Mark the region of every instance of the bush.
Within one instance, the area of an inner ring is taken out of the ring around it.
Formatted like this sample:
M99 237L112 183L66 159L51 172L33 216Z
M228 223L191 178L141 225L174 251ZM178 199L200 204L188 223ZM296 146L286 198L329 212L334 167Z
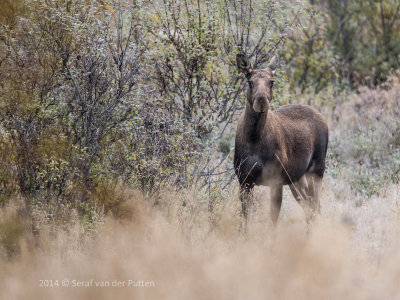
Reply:
M338 120L334 126L333 135L331 139L330 147L334 157L346 168L346 175L348 180L357 191L368 196L375 194L379 191L380 187L390 182L394 174L400 167L400 146L399 142L400 118L399 94L400 80L399 76L394 76L384 85L374 90L366 87L360 89L359 93L351 96L347 102L339 104L336 113Z

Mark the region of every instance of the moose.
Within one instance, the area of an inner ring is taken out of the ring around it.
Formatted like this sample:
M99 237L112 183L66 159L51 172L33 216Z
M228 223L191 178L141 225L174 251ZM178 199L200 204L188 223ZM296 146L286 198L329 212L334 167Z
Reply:
M245 55L239 53L236 58L238 71L246 76L248 84L248 90L245 108L239 119L236 133L234 157L234 168L240 184L240 198L243 216L247 221L252 202L252 191L255 185L270 186L271 208L270 214L272 222L276 224L278 220L282 202L283 185L288 185L294 197L304 210L306 217L307 224L309 224L315 215L320 212L320 189L325 169L325 161L328 144L328 126L323 116L313 107L306 105L285 105L274 111L269 109L273 96L274 73L279 64L278 56L274 56L265 69L253 69Z

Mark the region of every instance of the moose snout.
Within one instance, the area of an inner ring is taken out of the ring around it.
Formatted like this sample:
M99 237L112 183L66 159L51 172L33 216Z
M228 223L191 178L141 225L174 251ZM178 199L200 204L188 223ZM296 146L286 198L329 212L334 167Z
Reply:
M253 106L254 111L259 112L265 112L268 110L269 106L268 98L264 95L257 95L254 97Z

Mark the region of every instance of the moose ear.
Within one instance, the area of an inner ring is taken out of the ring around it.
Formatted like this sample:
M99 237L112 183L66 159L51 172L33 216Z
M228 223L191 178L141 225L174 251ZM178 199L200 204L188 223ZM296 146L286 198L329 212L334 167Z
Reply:
M267 67L268 68L274 73L277 68L279 65L280 61L278 56L274 55L274 56L269 63Z
M243 73L246 77L249 77L250 76L252 71L251 68L251 67L247 58L245 55L240 53L241 54L237 54L236 59L237 67L239 71L239 72Z

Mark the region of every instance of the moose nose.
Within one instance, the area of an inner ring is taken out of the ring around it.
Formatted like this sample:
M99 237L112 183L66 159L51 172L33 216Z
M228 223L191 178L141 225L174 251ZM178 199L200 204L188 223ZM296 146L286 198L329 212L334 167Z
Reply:
M253 108L256 112L263 112L267 111L269 106L268 99L265 95L257 95L254 97Z
M264 96L257 96L256 99L256 101L260 103L261 104L265 103L267 100L268 99Z

